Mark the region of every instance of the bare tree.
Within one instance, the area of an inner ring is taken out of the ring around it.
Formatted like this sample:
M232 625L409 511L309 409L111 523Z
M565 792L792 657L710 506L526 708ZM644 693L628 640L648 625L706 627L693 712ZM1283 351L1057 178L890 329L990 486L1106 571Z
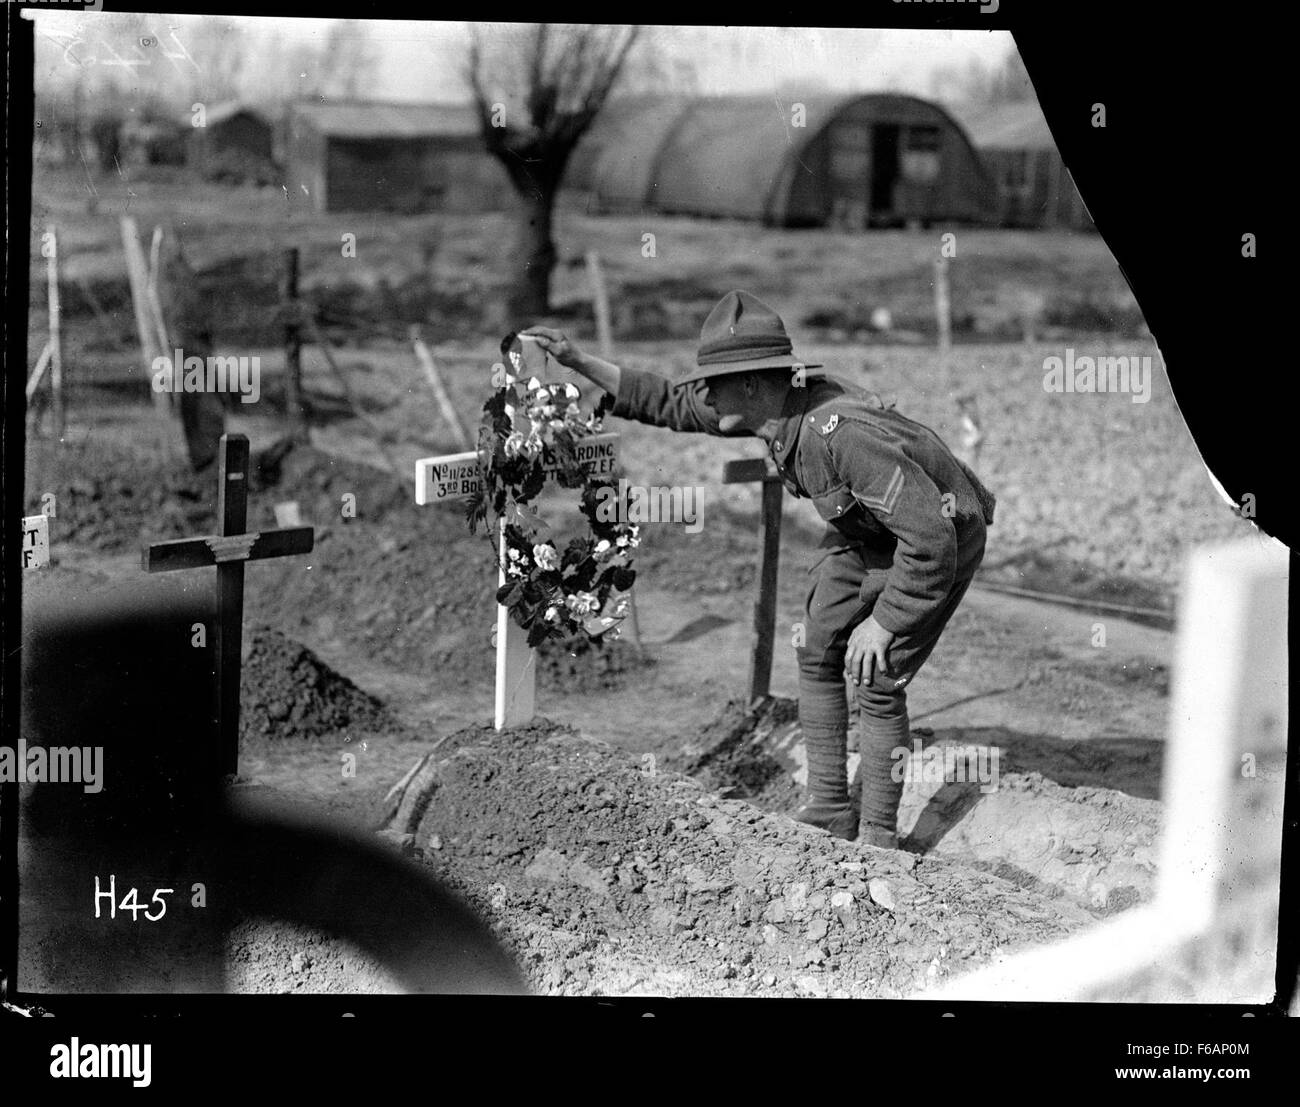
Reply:
M520 199L515 256L522 262L509 297L511 313L521 321L547 313L549 305L549 279L557 258L552 233L554 205L570 155L603 107L638 36L639 27L557 26L542 24L528 30L524 40L501 39L490 62L477 26L473 27L467 77L472 90L485 146L503 165ZM508 95L496 101L488 92L489 80Z

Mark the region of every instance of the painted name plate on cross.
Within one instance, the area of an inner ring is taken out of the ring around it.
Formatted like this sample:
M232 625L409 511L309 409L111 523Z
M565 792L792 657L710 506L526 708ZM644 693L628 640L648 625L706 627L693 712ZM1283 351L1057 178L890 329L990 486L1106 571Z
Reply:
M24 517L22 521L22 562L24 570L41 568L49 565L48 517L42 514L31 517Z
M496 630L496 667L494 725L497 730L531 721L535 711L536 653L527 643L527 632L513 620L507 607L498 604ZM459 502L483 490L483 480L476 452L454 454L416 460L416 503L421 506ZM616 471L618 435L614 433L600 433L579 439L574 446L575 455L590 476L610 476ZM504 519L498 530L498 586L506 584L507 549ZM548 461L544 467L548 473L554 474L560 466Z
M416 462L416 504L423 506L448 500L460 500L482 492L483 482L477 452L464 452L421 459ZM579 440L574 447L575 455L590 476L612 476L616 467L618 435L614 433L602 433ZM558 464L549 460L544 467L548 473L557 472Z

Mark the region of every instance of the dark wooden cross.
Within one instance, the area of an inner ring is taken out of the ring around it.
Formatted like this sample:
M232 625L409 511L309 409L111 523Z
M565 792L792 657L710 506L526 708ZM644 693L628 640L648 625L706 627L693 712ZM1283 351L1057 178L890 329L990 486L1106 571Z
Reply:
M744 459L724 463L722 480L724 484L762 482L760 531L759 596L753 615L754 641L752 650L749 687L749 703L769 695L773 658L777 600L778 568L783 494L783 486L775 467L768 459Z
M146 572L157 573L217 566L217 619L215 633L221 772L232 775L238 770L241 648L245 562L308 553L314 545L314 529L308 525L258 532L246 532L250 440L243 434L224 434L220 440L218 506L218 535L165 541L143 547L142 566Z

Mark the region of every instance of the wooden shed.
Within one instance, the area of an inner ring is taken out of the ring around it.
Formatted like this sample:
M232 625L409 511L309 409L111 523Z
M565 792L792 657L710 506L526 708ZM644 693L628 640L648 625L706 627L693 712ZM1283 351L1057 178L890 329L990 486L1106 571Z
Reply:
M472 212L503 209L512 203L513 190L503 168L483 147L476 113L470 104L303 101L292 105L287 115L285 133L286 188L294 198L308 197L315 211Z
M271 178L275 164L275 118L262 110L235 101L209 106L204 113L204 126L193 126L191 116L187 115L184 122L188 131L186 160L188 165L206 176L255 176L265 180Z
M590 212L655 212L743 218L781 226L837 226L856 228L989 221L995 216L996 194L992 181L961 126L941 107L915 97L895 94L864 94L782 101L766 96L689 98L641 97L611 101L574 153L564 182L571 198Z
M950 109L962 122L993 177L998 191L998 225L1009 227L1052 227L1093 228L1092 221L1058 150L1037 100L1031 99L982 108L955 106Z

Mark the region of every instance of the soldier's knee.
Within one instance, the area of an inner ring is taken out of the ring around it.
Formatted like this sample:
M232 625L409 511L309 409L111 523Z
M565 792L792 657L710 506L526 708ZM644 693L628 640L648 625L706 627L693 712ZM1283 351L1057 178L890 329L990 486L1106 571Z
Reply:
M906 679L902 685L894 683L898 678L885 677L869 684L858 685L857 700L861 713L872 718L896 718L907 713Z

